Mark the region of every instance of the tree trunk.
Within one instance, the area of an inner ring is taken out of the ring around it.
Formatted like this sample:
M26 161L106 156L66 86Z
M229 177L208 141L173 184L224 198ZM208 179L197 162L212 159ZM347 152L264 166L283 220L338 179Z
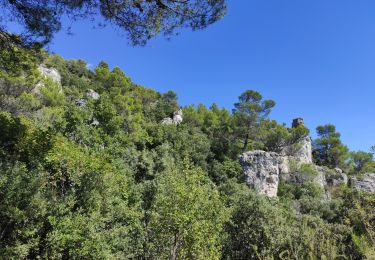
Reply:
M242 152L246 152L246 151L248 144L249 137L249 133L247 133L244 140L244 145L242 151Z
M176 260L177 258L177 252L179 245L179 238L178 234L176 235L175 235L174 239L174 243L171 248L170 253L170 258L168 259L172 260Z

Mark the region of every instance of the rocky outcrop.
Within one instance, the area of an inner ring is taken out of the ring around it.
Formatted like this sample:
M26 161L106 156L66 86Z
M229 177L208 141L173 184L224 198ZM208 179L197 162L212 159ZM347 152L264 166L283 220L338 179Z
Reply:
M358 176L351 177L349 183L351 188L357 189L361 191L370 192L375 192L375 173L366 173Z
M92 89L90 89L86 90L85 96L87 96L76 101L76 106L80 107L84 107L88 101L89 99L98 100L100 98L100 94L95 91Z
M173 120L174 124L178 124L182 123L183 119L183 113L181 109L180 109L176 111L175 111L173 115Z
M98 100L100 97L99 93L98 93L92 89L88 89L86 92L86 96L87 98L91 98L95 100Z
M58 90L60 93L64 91L63 90L61 84L61 76L59 72L54 68L48 68L44 65L42 64L38 66L38 70L44 79L49 79L56 83L56 85L58 88ZM42 80L36 84L34 88L31 92L37 96L41 97L41 89L45 86L45 82Z
M347 185L348 183L348 178L346 174L339 168L335 168L334 170L330 170L326 171L325 176L327 185L330 186Z
M173 124L173 119L169 117L162 119L161 124L165 125L169 125Z
M177 125L181 123L182 123L183 119L183 113L181 109L179 109L173 113L173 118L168 117L164 118L161 122L161 124L167 125L171 125L172 124Z
M285 169L285 162L282 157L278 154L274 152L268 152L257 150L245 153L240 156L240 163L244 171L246 183L252 188L260 193L265 195L268 197L276 197L277 193L279 178L280 173Z
M304 164L308 164L313 163L312 158L312 146L311 139L309 136L305 136L301 138L301 139L298 143L291 145L287 146L282 150L281 155L286 156L292 157L295 160L299 162Z
M95 126L99 126L100 124L100 123L94 116L91 121L90 125Z
M313 182L317 183L320 187L324 187L326 185L325 170L324 168L310 164L301 164L299 169L294 169L287 173L282 173L281 171L280 179L287 183L294 183L303 184L309 182Z
M59 84L61 84L61 76L59 72L54 68L48 68L44 65L42 63L38 68L39 71L44 77L52 79L55 82Z
M75 102L75 103L77 107L81 107L80 108L85 106L87 102L87 99L83 98L80 99Z
M313 182L319 185L324 191L329 186L346 185L348 181L347 175L337 168L333 170L326 167L314 165L312 159L312 151L311 138L305 135L298 143L285 147L281 153L269 152L257 150L244 153L239 158L245 177L245 181L251 188L268 197L276 197L277 195L279 180L289 183L295 183L302 184L308 182ZM375 173L374 176L368 176L361 180L357 179L353 180L353 185L363 190L375 190ZM293 127L298 127L303 125L303 119L298 118L293 121ZM324 200L329 198L329 192L325 192Z

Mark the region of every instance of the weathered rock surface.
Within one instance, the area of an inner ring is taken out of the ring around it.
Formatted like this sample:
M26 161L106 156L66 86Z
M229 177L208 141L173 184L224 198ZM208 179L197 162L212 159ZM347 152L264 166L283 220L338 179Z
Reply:
M346 174L339 168L335 168L335 169L325 173L325 177L326 179L327 185L332 186L343 185L347 185L348 183L348 178Z
M55 82L59 84L61 84L61 76L59 72L54 68L47 68L45 65L41 64L38 68L39 71L44 77L52 79Z
M325 190L326 190L324 199L329 199L329 193L326 188L328 186L347 185L348 179L347 175L343 173L341 169L337 168L333 170L325 167L314 165L312 159L312 150L311 139L309 136L305 136L296 144L284 148L281 153L269 152L257 150L244 153L239 158L245 177L246 183L252 188L269 197L276 197L278 188L279 179L289 183L297 183L302 184L308 182L313 182L317 184ZM375 173L371 174L363 175L362 179L354 178L351 182L353 187L363 190L375 192ZM303 119L298 118L293 121L293 127L297 127L303 124Z
M245 153L240 156L240 162L245 174L245 180L248 185L260 193L265 195L268 197L276 197L278 188L280 169L281 160L279 154L272 152L268 152L258 150Z
M174 124L173 123L173 119L169 117L162 119L161 124L168 125Z
M92 89L88 89L86 92L86 96L87 98L91 98L95 100L98 100L100 97L99 93L98 93Z
M76 101L76 106L80 107L81 108L85 106L89 99L99 100L98 99L100 98L100 94L95 91L92 89L88 89L86 92L86 97L84 98L82 98Z
M370 192L375 192L375 173L366 173L358 176L351 177L350 180L350 187L357 189L361 191Z
M285 156L290 156L297 161L301 163L308 164L313 163L312 158L312 148L311 139L309 136L305 136L296 144L285 147L282 151L281 154Z
M323 188L327 185L326 176L326 169L323 167L315 165L315 167L317 174L311 181L317 184L321 187Z
M95 126L99 126L100 124L100 123L94 116L91 121L90 125Z
M48 68L44 65L42 64L38 66L38 70L44 78L52 79L51 80L56 83L59 89L59 93L63 91L61 84L61 76L59 72L54 68ZM39 96L41 95L41 88L45 86L45 82L41 81L40 82L39 81L31 92L36 95Z
M175 111L173 116L173 120L174 124L178 124L182 123L183 119L183 113L181 109L180 109L176 111Z
M179 109L173 113L173 118L168 117L164 118L161 122L161 124L168 125L174 124L177 125L181 123L182 123L183 119L183 113L181 109Z
M83 98L80 99L76 101L76 106L80 107L84 107L86 105L87 101L87 99Z

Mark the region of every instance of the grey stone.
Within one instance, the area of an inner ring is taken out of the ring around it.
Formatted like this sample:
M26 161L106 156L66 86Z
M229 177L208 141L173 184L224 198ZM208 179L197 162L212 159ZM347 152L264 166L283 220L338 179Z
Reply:
M314 172L315 173L307 172L303 171L303 169L298 169L293 171L286 174L280 174L280 179L284 181L284 182L291 183L303 184L307 182L312 182L317 183L320 187L324 187L326 185L325 172L323 168L319 166L313 165L312 164Z
M311 138L308 136L304 136L298 143L291 145L287 146L282 150L281 154L285 156L289 156L294 158L293 159L301 163L308 164L313 163L312 156L312 149Z
M278 187L280 170L279 168L280 162L280 158L279 154L272 152L268 152L257 150L253 151L247 152L240 156L240 163L244 171L246 183L252 188L260 193L265 195L268 197L276 197Z
M258 150L244 153L239 157L244 174L246 183L252 188L260 193L270 197L276 197L278 188L279 180L289 183L297 183L302 184L308 182L312 182L317 184L325 191L323 200L328 201L330 197L328 186L347 185L348 181L347 175L340 168L331 169L313 164L311 138L305 135L298 143L286 147L279 153L262 151ZM375 192L375 173L368 173L355 177L351 178L350 183L352 187L369 192ZM298 118L293 121L293 127L297 127L303 124L303 119ZM308 164L310 168L304 169Z
M366 173L360 175L351 177L350 180L350 186L361 191L370 192L374 193L375 191L375 173Z
M324 188L327 184L326 179L326 169L323 167L315 165L315 167L317 174L312 180L313 182L317 183L320 187Z
M165 125L169 125L173 124L173 119L169 117L165 118L161 121L161 124Z
M101 97L100 96L97 92L92 89L88 89L86 92L86 97L91 98L95 100L97 100Z
M348 181L348 178L346 174L339 168L335 168L334 170L327 171L325 174L327 185L332 186L343 185L347 185Z
M179 109L173 113L173 118L168 117L164 118L161 122L161 124L167 125L171 125L172 124L177 125L181 123L182 123L183 119L183 113L181 109Z
M95 118L92 118L92 121L90 125L95 126L99 126L100 125L99 121Z
M175 111L173 115L173 120L174 124L178 124L182 123L183 119L183 113L181 109L180 109L176 111Z
M52 79L55 82L59 84L61 84L61 76L58 71L54 68L47 68L45 65L41 64L38 68L39 71L44 77Z
M86 105L87 101L87 99L83 98L80 99L76 101L76 106L80 107L84 107Z
M307 135L303 137L295 144L290 145L283 148L281 152L282 155L294 157L292 158L300 163L309 164L313 163L312 158L312 145L311 138ZM304 126L304 122L303 118L294 118L292 124L292 128L296 128L300 126Z

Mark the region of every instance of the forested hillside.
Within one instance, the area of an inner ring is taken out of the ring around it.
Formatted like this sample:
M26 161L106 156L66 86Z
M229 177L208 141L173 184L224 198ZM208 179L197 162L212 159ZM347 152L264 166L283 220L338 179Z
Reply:
M362 191L343 185L332 187L329 199L322 199L323 190L312 182L280 184L277 198L267 198L246 186L239 156L245 152L256 150L279 153L283 147L294 144L310 132L303 125L293 128L269 119L269 113L278 105L254 90L243 90L231 111L214 104L208 108L203 105L180 107L174 91L162 93L137 85L118 68L111 69L104 61L91 70L83 60L67 60L43 51L11 46L0 51L0 259L375 259L375 193ZM339 167L350 176L358 176L375 171L375 163L372 152L352 152L340 141L340 135L332 124L317 126L318 138L313 141L313 157L315 164L331 169ZM313 170L307 163L301 171L308 174Z

